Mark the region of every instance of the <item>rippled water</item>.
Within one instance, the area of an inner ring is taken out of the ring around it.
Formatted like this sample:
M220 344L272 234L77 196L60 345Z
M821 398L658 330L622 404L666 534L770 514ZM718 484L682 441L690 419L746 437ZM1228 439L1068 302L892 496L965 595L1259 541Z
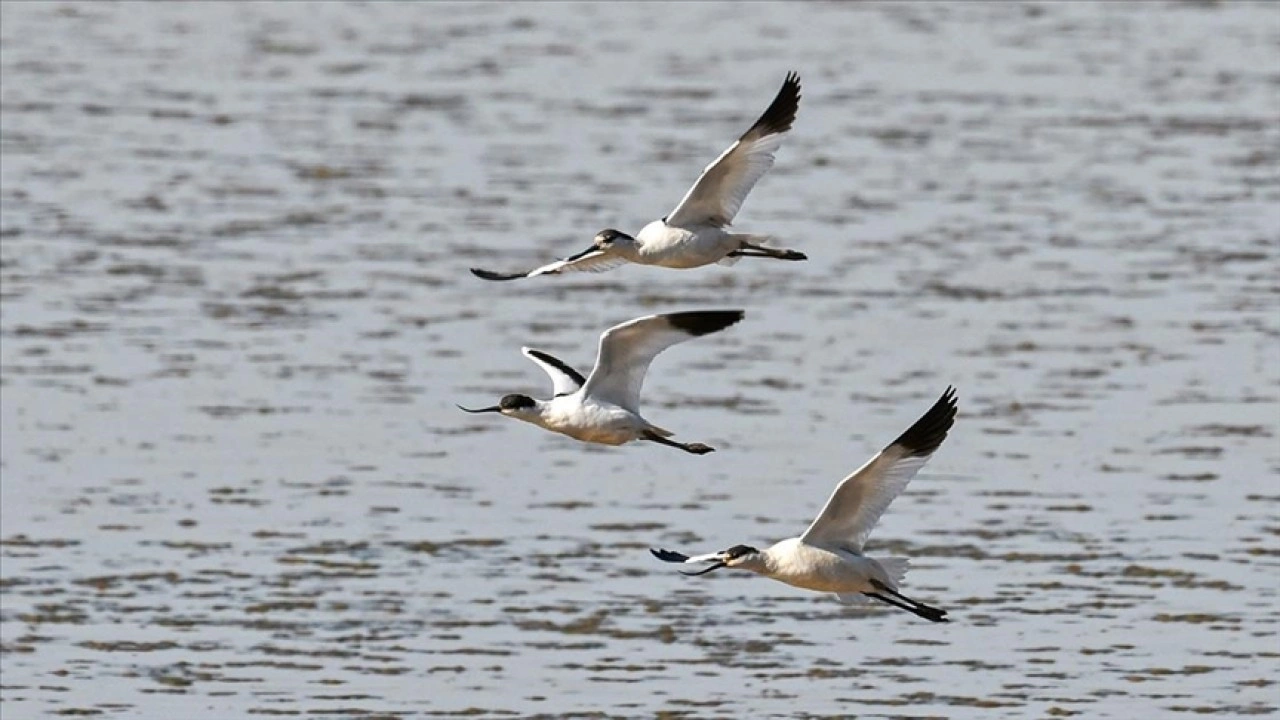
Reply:
M1273 3L1195 2L1122 4L499 5L6 3L0 7L2 371L0 681L4 718L93 715L135 718L501 716L1234 717L1280 713L1280 369L1280 12ZM960 388L961 414L949 441L882 522L871 549L915 558L905 592L952 612L945 627L727 572L686 580L647 555L650 544L702 551L799 533L837 480L903 429L951 382ZM806 86L795 131L737 222L809 253L810 263L755 261L683 272L627 267L605 275L492 285L466 274L472 264L511 270L581 249L602 226L634 231L669 210L703 166L755 117L793 68ZM657 447L593 448L500 418L463 416L453 406L548 388L517 348L534 344L584 368L603 327L650 311L744 306L746 322L662 355L646 389L647 414L682 438L720 448L701 458Z

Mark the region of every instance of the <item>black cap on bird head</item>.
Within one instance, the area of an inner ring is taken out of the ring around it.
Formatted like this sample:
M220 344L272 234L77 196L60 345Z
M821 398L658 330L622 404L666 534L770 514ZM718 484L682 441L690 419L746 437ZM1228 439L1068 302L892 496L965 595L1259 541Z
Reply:
M725 563L731 566L737 560L750 555L758 554L759 552L756 548L741 544L732 547L723 552L722 556Z
M500 399L498 407L502 410L518 410L524 408L534 407L535 403L534 399L526 395L520 394L508 394Z
M457 407L466 412L475 414L492 412L497 413L502 413L517 412L523 409L532 408L536 406L536 401L532 398L526 395L520 394L508 394L501 398L498 405L485 408L473 409L468 408L458 405Z
M629 240L633 238L615 229L609 228L601 231L597 233L594 239L594 245L598 248L605 248L610 246L615 242L619 240Z

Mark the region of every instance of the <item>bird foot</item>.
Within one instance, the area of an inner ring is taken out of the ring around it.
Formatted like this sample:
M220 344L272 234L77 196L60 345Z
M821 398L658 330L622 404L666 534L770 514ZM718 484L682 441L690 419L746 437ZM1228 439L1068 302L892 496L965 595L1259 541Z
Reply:
M691 443L683 446L686 451L695 454L702 455L716 451L715 449L702 443Z

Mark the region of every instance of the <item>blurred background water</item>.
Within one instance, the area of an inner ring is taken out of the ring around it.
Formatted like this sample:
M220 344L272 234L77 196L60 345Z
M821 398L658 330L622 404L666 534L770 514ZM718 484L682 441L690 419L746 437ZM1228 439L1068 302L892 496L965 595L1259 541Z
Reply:
M4 718L91 715L134 718L535 716L652 717L1235 717L1278 713L1280 554L1280 4L1247 2L787 4L28 3L0 4L0 432L0 653ZM914 557L904 592L952 612L945 627L727 572L686 580L646 554L651 544L702 552L800 533L839 479L903 429L951 382L959 388L962 411L949 441L884 518L869 550ZM789 69L801 73L805 91L795 129L735 224L810 254L807 264L756 260L683 272L630 266L602 275L485 284L466 268L519 269L582 249L603 226L632 232L671 209L700 171L760 114ZM452 404L489 404L504 392L548 393L547 379L518 350L534 345L587 369L604 327L651 311L745 307L745 322L662 355L644 393L647 417L718 452L701 458L654 446L596 448L500 418L463 416Z

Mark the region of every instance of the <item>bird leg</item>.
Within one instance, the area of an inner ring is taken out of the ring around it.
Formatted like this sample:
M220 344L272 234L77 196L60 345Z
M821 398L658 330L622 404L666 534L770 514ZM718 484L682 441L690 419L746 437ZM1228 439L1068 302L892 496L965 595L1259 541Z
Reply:
M729 253L728 257L769 257L784 260L790 260L794 261L807 260L807 255L794 250L769 248L765 246L753 244L743 241L738 249Z
M946 618L934 613L929 612L925 609L902 603L897 600L887 596L876 593L867 593L862 593L867 596L903 610L910 612L918 616L933 622L950 622Z
M891 605L910 612L933 622L949 622L945 617L947 611L918 602L899 593L878 580L872 579L871 584L880 592L863 594Z
M644 439L660 444L680 449L692 454L703 455L714 451L715 449L701 443L680 443L661 436L651 431L646 431L642 434Z

